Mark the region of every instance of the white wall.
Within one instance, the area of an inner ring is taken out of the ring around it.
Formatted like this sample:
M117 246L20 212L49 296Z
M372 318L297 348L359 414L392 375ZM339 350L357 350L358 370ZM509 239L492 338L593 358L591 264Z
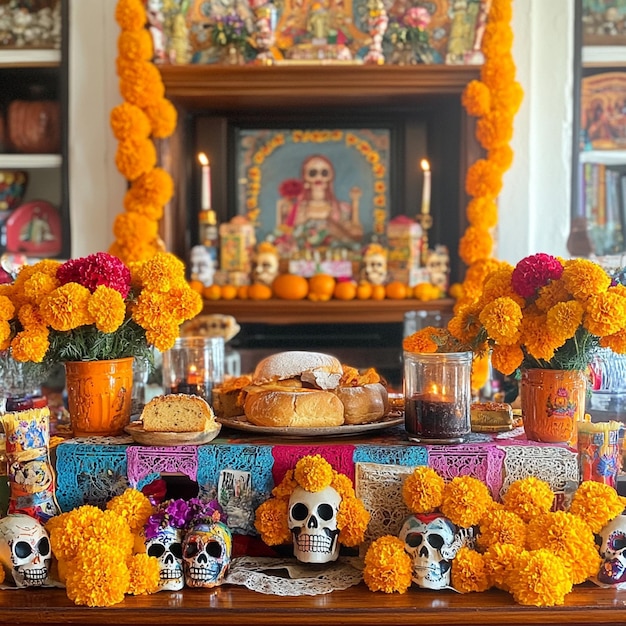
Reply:
M569 0L513 0L514 53L518 78L525 92L523 104L516 118L513 145L515 156L513 166L505 175L504 188L501 194L497 257L514 263L524 256L538 251L567 256L565 244L568 236L570 196L572 101L573 2ZM114 158L117 143L110 132L109 113L120 100L115 70L116 43L119 30L114 20L115 0L71 0L70 5L70 190L72 233L72 257L80 256L108 248L113 240L112 229L113 219L122 210L122 201L126 183L115 167Z

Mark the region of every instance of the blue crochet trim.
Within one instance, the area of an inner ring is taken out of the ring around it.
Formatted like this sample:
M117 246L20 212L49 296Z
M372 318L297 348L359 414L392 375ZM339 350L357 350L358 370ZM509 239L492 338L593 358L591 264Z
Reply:
M420 446L381 446L366 444L368 445L357 445L353 454L354 463L372 463L390 465L398 465L414 467L428 465L428 453L427 448Z

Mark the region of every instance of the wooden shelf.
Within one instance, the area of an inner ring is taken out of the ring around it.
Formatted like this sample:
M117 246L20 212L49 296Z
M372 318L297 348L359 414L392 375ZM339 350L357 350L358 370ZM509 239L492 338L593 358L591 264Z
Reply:
M56 67L60 65L61 61L61 51L57 49L38 49L34 48L30 49L16 48L0 48L0 67L4 68L13 67L29 67L33 68L44 67Z
M414 101L416 96L440 96L444 94L460 94L470 80L479 78L481 67L460 65L378 66L343 65L231 66L203 65L163 65L159 67L166 90L166 96L187 109L223 108L278 108L299 105L329 106L347 104L388 105Z
M454 300L446 299L424 302L412 299L402 300L362 301L358 300L348 301L333 300L326 302L313 302L308 300L294 301L273 299L264 301L244 300L230 300L204 301L203 314L228 314L234 316L239 323L296 324L355 323L401 323L406 312L416 310L438 312L451 312Z
M241 587L226 585L212 589L185 589L179 592L160 592L152 595L128 596L121 603L111 607L83 607L74 605L63 589L5 590L0 595L0 624L23 625L89 624L154 625L227 624L233 626L310 624L370 626L461 625L550 625L567 624L571 626L584 624L613 625L626 622L626 592L599 588L589 584L577 586L565 599L565 606L551 607L522 606L515 603L509 594L496 590L479 593L460 594L452 591L432 591L413 587L403 594L389 594L369 591L364 584L323 595L281 597L253 592Z
M63 162L62 156L58 154L0 154L0 167L7 169L32 169L55 168L61 167Z

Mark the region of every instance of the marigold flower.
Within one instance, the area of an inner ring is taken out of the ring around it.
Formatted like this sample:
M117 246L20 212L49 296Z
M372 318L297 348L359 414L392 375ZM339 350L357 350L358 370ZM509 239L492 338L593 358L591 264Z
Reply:
M511 345L517 342L520 336L520 326L522 318L522 311L518 303L507 297L502 297L494 300L486 305L480 313L479 318L486 330L488 335L497 342L504 345Z
M340 543L348 547L352 547L360 545L363 541L370 519L370 514L365 508L362 502L357 497L343 497L337 515L337 524L340 532L338 539Z
M585 310L583 324L588 331L594 335L601 337L607 335L611 335L618 332L626 326L626 299L620 295L608 291L596 295L590 296L585 303Z
M461 306L447 324L447 328L453 337L464 343L469 345L474 344L481 329L478 317L479 310L475 304Z
M438 345L433 339L436 329L433 327L425 327L403 339L403 350L407 352L424 353L435 353L438 349Z
M297 482L294 477L294 471L290 468L285 474L283 478L279 484L275 486L272 491L272 495L277 498L284 498L289 499L294 490L299 486Z
M495 146L488 150L488 160L492 162L503 172L507 171L513 163L514 153L511 147L505 144Z
M466 546L461 546L452 562L451 578L452 588L461 593L480 592L487 591L492 585L484 557L476 551L471 549Z
M493 346L491 357L492 364L495 369L505 375L511 375L520 367L523 361L524 355L520 346L516 344L510 345L498 345Z
M184 264L174 255L164 253L155 255L139 267L138 272L139 279L144 287L152 291L166 292L184 282L185 268Z
M370 545L365 556L363 575L365 584L372 591L382 591L386 593L405 593L412 583L412 560L405 550L404 542L395 536L386 535L376 540Z
M497 197L502 189L502 171L493 163L485 159L480 159L468 168L466 175L465 186L468 195L476 197Z
M179 335L179 325L175 322L164 322L157 328L151 327L146 329L146 340L158 350L162 352L170 349L174 346L175 342Z
M513 271L511 278L513 289L522 297L527 298L535 295L539 288L549 283L549 281L559 279L563 273L563 267L556 257L543 253L540 253L526 257L517 263Z
M489 546L484 553L485 567L488 575L494 586L505 591L509 591L508 578L515 575L516 563L520 555L526 552L515 544L509 543L504 543L500 544L496 543Z
M593 481L583 481L573 495L569 512L582 518L589 526L594 533L599 533L604 526L610 521L622 513L626 505L626 499L618 495L617 491L608 485Z
M570 300L574 298L566 288L564 282L561 278L557 280L553 280L546 285L539 288L538 295L535 301L536 307L540 310L546 312L558 303Z
M443 515L447 517L456 525L465 528L477 525L485 514L493 505L493 500L487 486L479 480L470 476L457 476L445 485L442 502L440 509Z
M335 472L333 474L333 479L331 485L339 494L343 498L351 498L356 497L354 487L351 480L346 475Z
M562 343L558 337L554 337L547 326L547 315L533 314L529 312L524 315L521 326L521 342L525 347L528 353L538 360L542 359L548 361L553 358L555 351Z
M145 7L141 0L118 0L115 10L115 20L122 30L137 31L142 29L146 26L147 19Z
M580 518L570 513L562 511L556 511L537 516L530 520L528 527L528 547L532 550L545 548L561 558L568 569L574 585L580 584L598 572L601 562L593 534L589 525Z
M478 120L476 126L476 136L481 145L487 150L493 149L501 145L506 144L512 140L513 132L512 115L508 112L493 110ZM492 161L488 161L496 167L496 163Z
M135 533L144 527L150 515L154 512L154 508L147 496L137 489L128 488L121 494L112 498L107 503L106 508L113 511L125 519L130 528L131 532Z
M484 303L503 297L509 298L518 304L523 309L526 305L525 300L513 290L511 279L513 268L509 266L498 269L487 276L484 282L480 301Z
M269 546L277 545L288 543L291 539L291 532L288 526L288 500L281 498L270 498L262 503L256 510L254 524L256 529L260 534L263 541Z
M560 340L561 344L573 336L580 327L583 317L584 310L581 304L577 301L573 300L557 303L547 311L546 318L547 328L551 335Z
M33 302L37 303L59 286L59 282L57 278L46 273L39 273L39 272L32 275L23 285L24 291L24 296Z
M151 127L150 120L141 108L127 102L124 102L113 108L110 115L110 124L114 135L117 140L123 141L131 137L136 137L140 139L148 139L151 133Z
M541 514L546 513L551 509L554 501L554 494L549 484L542 480L531 476L526 478L516 480L509 487L502 499L505 509L516 513L520 518L526 522L530 521L534 517Z
M485 115L490 110L491 104L491 94L489 89L483 82L476 80L471 80L466 86L462 95L462 104L470 116L479 117Z
M127 593L133 595L153 594L159 590L160 580L160 564L157 558L141 553L131 556L128 564L129 576L130 578Z
M99 330L105 333L113 333L121 326L125 319L126 313L126 305L120 293L114 289L103 285L99 285L89 299L87 307L88 311L96 326Z
M119 77L120 77L119 84L120 92L124 100L145 110L148 107L157 101L163 99L165 90L159 71L154 64L147 62L140 62L126 62L117 64ZM150 114L146 113L150 118Z
M114 233L118 241L129 243L135 238L139 238L145 241L151 241L156 235L158 231L158 223L138 213L121 213L116 216L113 227Z
M49 348L49 333L47 328L35 328L37 329L18 332L11 342L11 349L13 358L17 361L26 362L34 362L38 363L42 362Z
M474 226L469 226L466 230L459 243L459 254L461 258L468 266L480 260L489 258L492 254L494 243L491 234L486 230L478 228Z
M115 158L116 167L125 178L131 181L146 173L155 166L157 159L156 150L154 145L150 140L131 136L124 140L119 142L116 153Z
M166 138L172 135L176 128L177 120L177 111L173 104L168 100L162 97L156 100L153 104L149 104L144 107L144 111L150 121L153 137L161 139Z
M478 228L487 230L496 226L498 218L498 208L496 203L493 198L483 198L479 197L471 200L466 209L466 213L469 224Z
M604 348L609 348L616 353L621 354L626 354L626 329L625 329L611 335L600 338L600 346Z
M508 578L509 588L516 602L523 605L546 606L563 605L565 596L572 590L572 582L569 572L562 559L545 549L541 549L522 553L517 560L515 575Z
M130 213L136 213L141 215L150 221L157 222L163 217L164 207L160 205L146 203L144 199L136 192L131 188L125 193L123 201L124 209Z
M172 197L174 189L174 185L172 177L167 171L160 167L156 167L138 178L134 180L129 191L135 195L138 201L154 205L163 205L170 201Z
M15 307L13 303L8 296L0 295L0 319L5 321L10 320L13 316L15 312Z
M565 261L563 272L563 279L566 289L577 299L583 301L587 300L591 296L606 291L609 287L611 282L610 278L604 269L589 259L576 258Z
M405 503L409 509L414 513L429 513L440 507L443 500L443 494L445 486L444 480L434 469L424 466L420 466L415 469L413 473L406 478L402 487L402 496Z
M294 472L294 478L303 489L310 492L317 492L321 491L330 485L332 481L334 470L328 461L319 455L304 457L297 462Z
M83 325L90 324L94 321L88 310L88 304L91 294L88 288L73 282L62 285L47 296L42 303L41 310L43 318L50 327L59 331L68 331Z
M147 29L127 31L123 30L118 37L117 48L119 56L130 61L151 61L153 54L153 43L150 33Z
M527 528L525 522L516 513L503 509L494 509L487 512L480 521L480 533L477 538L477 546L482 550L487 550L492 544L512 544L521 550L525 548L526 542Z

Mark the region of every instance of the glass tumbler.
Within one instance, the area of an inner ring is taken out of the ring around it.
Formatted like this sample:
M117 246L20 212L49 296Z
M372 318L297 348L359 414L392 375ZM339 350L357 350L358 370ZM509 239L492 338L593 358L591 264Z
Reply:
M471 431L471 382L472 352L444 353L422 353L404 352L404 373L405 427L410 441L434 444L452 444L465 442Z
M211 404L213 387L223 382L224 376L224 339L220 337L189 336L178 338L172 348L163 353L163 386L165 394L174 393L180 393L198 395Z

